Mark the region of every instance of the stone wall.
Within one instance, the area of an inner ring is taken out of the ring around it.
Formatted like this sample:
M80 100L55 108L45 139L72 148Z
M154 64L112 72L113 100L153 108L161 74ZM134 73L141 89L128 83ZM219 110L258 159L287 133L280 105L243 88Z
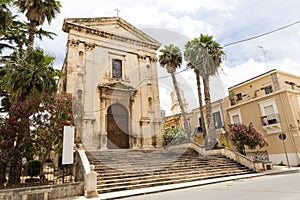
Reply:
M75 183L69 183L57 185L40 186L21 188L11 189L0 190L0 200L20 200L18 199L27 200L47 200L64 198L68 197L79 196L83 195L84 187L84 183L82 182L79 182Z

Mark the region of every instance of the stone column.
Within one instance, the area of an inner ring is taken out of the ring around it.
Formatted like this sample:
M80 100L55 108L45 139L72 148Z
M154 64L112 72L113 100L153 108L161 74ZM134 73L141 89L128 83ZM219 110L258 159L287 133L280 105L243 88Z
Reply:
M151 128L150 119L146 118L145 119L141 119L141 124L143 136L142 141L143 139L143 145L142 147L146 149L153 148L152 141L152 133L151 135L152 131Z
M100 110L100 141L100 148L103 149L107 149L107 139L106 122L106 117L107 113L106 102L106 97L104 96L99 97L101 98L100 103L101 101ZM101 92L100 93L101 95Z

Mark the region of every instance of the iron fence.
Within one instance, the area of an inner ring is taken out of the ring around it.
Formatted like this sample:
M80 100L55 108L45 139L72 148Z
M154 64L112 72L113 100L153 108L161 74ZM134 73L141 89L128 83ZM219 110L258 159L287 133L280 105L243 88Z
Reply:
M8 184L9 174L11 167L9 163L5 168L6 169L0 168L0 176L5 174L5 177L0 184L0 189L17 188L25 187L29 187L45 185L54 185L66 183L79 182L83 181L81 174L80 168L82 163L77 162L75 157L75 161L73 165L55 165L53 161L49 160L44 164L43 169L43 173L39 173L40 167L35 168L31 166L29 171L28 163L22 165L22 170L20 179L20 183L14 185Z

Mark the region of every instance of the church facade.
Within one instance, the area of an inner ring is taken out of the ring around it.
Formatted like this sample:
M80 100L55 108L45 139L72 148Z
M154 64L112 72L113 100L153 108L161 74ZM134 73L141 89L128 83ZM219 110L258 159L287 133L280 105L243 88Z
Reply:
M64 20L63 29L68 34L67 51L64 63L62 69L64 76L60 81L60 92L72 93L75 104L74 107L81 107L75 111L81 114L76 113L80 118L76 125L78 137L84 146L104 149L123 148L121 149L134 148L153 148L162 146L163 117L160 108L160 104L157 75L157 61L156 52L161 44L154 39L119 17L104 17L100 18L68 18Z

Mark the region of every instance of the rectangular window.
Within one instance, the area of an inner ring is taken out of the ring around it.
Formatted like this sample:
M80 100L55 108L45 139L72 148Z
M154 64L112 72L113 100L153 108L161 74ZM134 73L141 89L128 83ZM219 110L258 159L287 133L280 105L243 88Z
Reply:
M272 93L273 93L273 91L272 86L266 86L264 89L266 95Z
M240 93L239 92L236 96L237 101L242 100L242 94Z
M267 116L263 117L263 124L266 124L267 125L279 123L279 115L275 113L273 106L274 105L269 105L264 107L265 113L265 115Z
M112 78L117 78L121 79L122 77L122 61L117 59L113 59L112 62Z
M213 118L216 130L217 129L219 129L223 127L223 125L221 117L220 111L215 112L213 114Z
M240 120L239 115L237 114L232 116L233 124L237 124L237 125L241 123Z

